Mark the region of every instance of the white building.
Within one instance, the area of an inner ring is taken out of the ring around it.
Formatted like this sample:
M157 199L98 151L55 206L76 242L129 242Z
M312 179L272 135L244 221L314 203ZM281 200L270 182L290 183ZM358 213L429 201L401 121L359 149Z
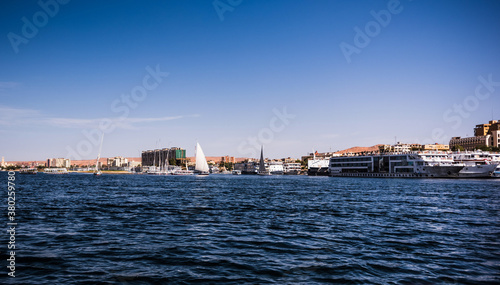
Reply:
M284 175L285 174L299 174L301 170L301 163L293 162L287 162L283 164Z
M128 159L120 156L116 157L107 159L107 163L108 167L127 167L128 165Z
M283 163L280 161L272 161L268 163L269 172L274 175L279 175L284 173Z
M47 167L50 168L69 168L71 164L71 160L70 159L60 158L52 158L47 160Z

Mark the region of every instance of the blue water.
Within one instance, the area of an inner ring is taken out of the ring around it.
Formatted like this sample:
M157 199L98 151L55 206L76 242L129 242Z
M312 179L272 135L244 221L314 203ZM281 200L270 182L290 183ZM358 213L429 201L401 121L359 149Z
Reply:
M212 175L207 177L166 177L139 175L104 175L100 177L80 174L60 175L17 175L17 241L16 278L7 277L5 257L2 280L10 284L302 284L500 284L500 180L436 180L341 178L294 176L261 177L251 176ZM6 173L0 173L0 180L6 186ZM5 232L0 240L9 241Z

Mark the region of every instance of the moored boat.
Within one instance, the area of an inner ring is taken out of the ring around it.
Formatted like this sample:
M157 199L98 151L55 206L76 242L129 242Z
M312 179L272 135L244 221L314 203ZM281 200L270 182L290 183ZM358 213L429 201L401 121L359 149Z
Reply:
M197 175L208 175L210 174L209 169L208 162L207 164L206 158L202 149L199 143L196 144L195 153L195 161L196 159L195 169L194 173Z
M261 176L270 176L271 174L271 172L266 167L263 154L263 146L261 146L261 153L260 157L258 173L257 174Z
M44 171L45 174L68 174L68 170L65 168L45 168Z
M99 151L96 161L96 170L93 174L97 176L103 175L102 174L102 173L99 169L99 162L102 149L104 134L104 132L101 137L101 141L99 149Z
M331 157L329 166L330 176L351 177L383 177L432 178L459 178L459 172L463 169L464 165L454 163L452 158L445 152L430 152L426 152L381 154L369 155L349 156Z
M498 166L494 172L492 176L492 177L499 178L500 178L500 166Z
M464 165L463 169L459 173L459 178L488 178L492 177L497 167L500 163L500 161L494 161L491 156L489 152L476 151L472 152L466 152L459 152L453 154L453 160L457 163L463 164Z
M37 174L38 172L37 168L21 168L19 172L21 174Z
M329 158L322 158L318 159L314 158L308 160L308 166L307 175L312 176L328 176L329 174Z
M173 175L186 176L190 175L194 175L195 174L191 171L186 169L187 170L180 169L178 170L176 170L171 173Z

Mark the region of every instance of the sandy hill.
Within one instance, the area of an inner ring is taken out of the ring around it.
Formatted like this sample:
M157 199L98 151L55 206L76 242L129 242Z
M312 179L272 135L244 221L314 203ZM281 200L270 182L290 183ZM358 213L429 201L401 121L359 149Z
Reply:
M378 151L379 150L379 146L381 146L381 144L377 144L379 145L376 145L368 147L358 147L360 146L353 147L343 150L335 152L335 153L340 154L351 153L370 152Z

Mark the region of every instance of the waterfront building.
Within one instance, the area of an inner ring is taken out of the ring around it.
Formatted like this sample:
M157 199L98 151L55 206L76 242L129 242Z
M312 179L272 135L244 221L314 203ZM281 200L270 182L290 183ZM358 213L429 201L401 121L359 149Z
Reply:
M407 144L399 142L398 142L394 145L383 145L379 146L379 152L381 153L394 152L403 153L412 151L412 149L422 147L418 144Z
M296 175L300 174L301 170L301 163L293 162L284 162L283 165L283 170L285 175Z
M481 136L485 136L491 133L489 131L491 127L491 126L497 123L497 121L490 121L489 123L485 124L480 124L475 126L474 131L474 136L478 137Z
M110 170L129 170L131 167L129 162L128 159L120 156L117 157L107 158L107 169ZM135 162L134 162L134 164L140 164Z
M283 162L279 161L271 161L267 163L267 170L273 175L283 175L284 171Z
M241 172L241 174L254 175L255 175L258 173L259 165L256 161L248 160L244 162L236 163L234 166L234 170L242 171Z
M449 143L449 144L452 148L456 146L462 146L465 150L469 150L472 151L476 149L481 146L490 146L490 135L485 135L487 136L479 136L463 138L459 137L452 137Z
M449 151L451 146L442 144L434 143L436 144L430 144L422 145L419 150L424 151L428 151L426 150L433 151Z
M328 152L320 153L317 151L313 152L315 153L309 153L309 155L303 156L301 158L302 161L304 161L312 159L328 159L331 157L340 154L333 152Z
M500 147L500 122L498 121L489 121L492 122L496 122L492 124L491 125L488 132L491 136L490 141L490 145L496 147Z
M71 161L70 159L60 158L49 158L51 159L47 159L47 167L50 168L69 168L71 165Z
M233 164L237 162L236 161L235 157L229 156L222 156L221 159L221 163L229 163Z
M171 148L167 148L151 150L143 151L141 156L142 160L142 166L144 167L151 166L162 167L166 165L168 159L169 163L173 158L177 165L182 165L186 163L186 150L178 147L173 147Z
M128 159L120 156L116 157L110 158L107 158L107 163L108 167L113 167L117 168L124 167L128 166Z
M412 143L414 144L407 144L399 142L397 144L393 145L380 145L379 148L379 152L382 153L405 153L415 151L424 151L428 150L435 151L449 151L450 148L449 145L439 144L438 143L432 144L427 144L423 145L419 144Z
M500 147L500 122L496 120L492 120L487 124L480 124L475 126L474 131L474 137L468 137L464 138L458 137L452 137L449 143L450 147L462 146L466 150L474 150L481 146L492 147Z

